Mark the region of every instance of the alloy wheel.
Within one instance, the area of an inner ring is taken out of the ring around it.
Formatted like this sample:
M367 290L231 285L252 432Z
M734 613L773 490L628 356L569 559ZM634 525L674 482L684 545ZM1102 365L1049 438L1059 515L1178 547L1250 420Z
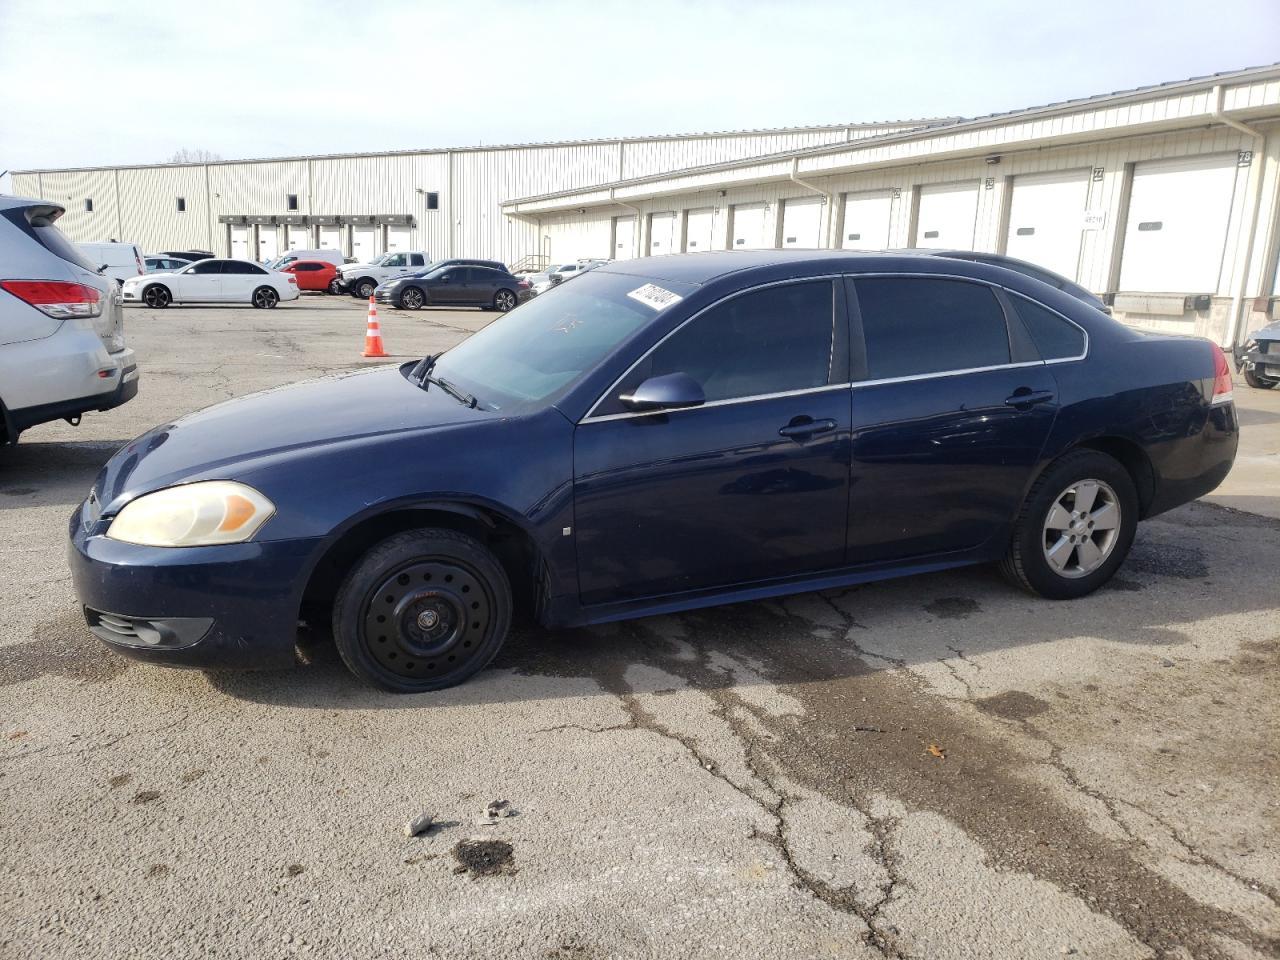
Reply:
M274 290L264 287L255 291L253 301L255 307L262 308L270 308L275 306L279 299L278 295Z
M516 299L514 295L508 291L504 290L498 292L495 298L495 305L501 312L506 312L512 309L516 304Z
M412 310L416 310L422 307L423 303L423 294L415 288L411 287L403 292L401 296L401 306L406 309Z
M146 289L143 296L144 301L148 307L157 308L162 308L167 306L170 301L170 297L168 292L165 288L158 286L153 286Z
M366 599L361 625L365 647L382 668L403 678L426 680L442 679L469 666L481 651L494 614L494 603L482 579L468 567L451 559L417 561L386 578Z
M1115 547L1121 526L1121 509L1119 499L1114 489L1103 480L1083 479L1066 488L1054 500L1043 525L1043 547L1045 557L1051 569L1061 577L1076 579L1087 576L1101 567Z

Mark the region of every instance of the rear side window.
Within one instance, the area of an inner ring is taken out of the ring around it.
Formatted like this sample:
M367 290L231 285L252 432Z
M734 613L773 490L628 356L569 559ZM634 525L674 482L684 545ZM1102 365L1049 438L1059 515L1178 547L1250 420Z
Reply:
M226 261L223 273L230 274L253 274L257 275L266 274L267 271L253 264L242 261Z
M896 277L858 279L855 284L866 349L867 379L877 380L1002 365L1011 362L1008 333L1003 311L993 292L983 284L932 278Z
M645 379L678 372L686 373L701 385L708 401L735 399L827 386L831 367L834 326L834 291L830 281L814 281L767 288L738 296L712 308L674 333L632 372L620 394L627 393Z
M1029 299L1013 294L1011 298L1020 318L1030 334L1042 359L1047 360L1077 358L1083 356L1086 344L1084 331L1064 318Z
M421 254L410 254L410 266L423 266L425 261Z

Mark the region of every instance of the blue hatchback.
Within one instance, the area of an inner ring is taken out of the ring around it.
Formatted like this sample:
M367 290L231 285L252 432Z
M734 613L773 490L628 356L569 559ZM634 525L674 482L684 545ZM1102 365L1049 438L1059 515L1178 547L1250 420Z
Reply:
M606 265L525 304L441 356L309 382L230 401L158 427L118 451L69 523L74 584L92 632L121 653L179 667L265 667L293 663L298 624L329 625L343 659L358 676L392 691L424 691L459 683L491 661L520 609L552 629L747 600L977 563L998 562L1013 582L1048 599L1081 597L1102 585L1124 560L1139 520L1201 496L1222 482L1237 451L1237 425L1226 358L1207 340L1140 334L1056 288L998 266L926 256L763 251L662 257Z

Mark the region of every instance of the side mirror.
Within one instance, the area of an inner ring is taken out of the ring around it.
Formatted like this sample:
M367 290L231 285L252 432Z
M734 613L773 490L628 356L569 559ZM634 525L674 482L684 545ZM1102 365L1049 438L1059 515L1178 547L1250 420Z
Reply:
M98 269L98 273L102 274L108 269L109 265L107 264L102 264Z
M642 382L629 394L620 395L619 399L622 404L634 411L655 411L696 407L705 403L705 393L698 382L682 371L650 378Z

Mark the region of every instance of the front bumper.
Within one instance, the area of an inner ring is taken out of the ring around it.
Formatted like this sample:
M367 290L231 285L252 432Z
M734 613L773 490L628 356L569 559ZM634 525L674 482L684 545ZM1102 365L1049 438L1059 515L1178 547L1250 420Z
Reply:
M399 289L383 289L379 288L374 290L375 303L396 307L400 307L399 294Z
M92 503L86 502L70 517L68 558L73 586L93 633L113 650L136 659L177 667L243 669L275 668L293 665L299 608L307 570L320 541L310 539L256 542L211 547L155 548L113 541L103 536L106 524L95 517Z

